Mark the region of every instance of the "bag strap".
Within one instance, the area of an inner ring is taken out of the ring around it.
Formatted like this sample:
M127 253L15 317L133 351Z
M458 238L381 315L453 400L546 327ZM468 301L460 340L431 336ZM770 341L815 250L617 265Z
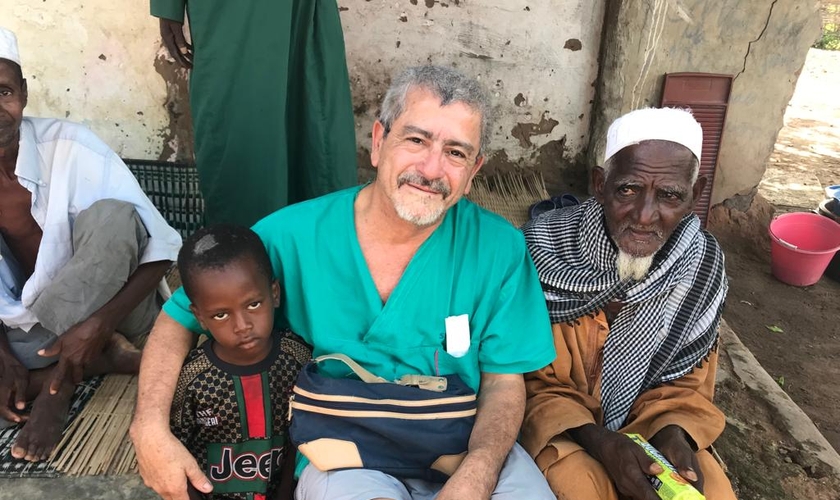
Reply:
M335 360L343 363L357 376L366 383L390 383L389 381L381 377L375 375L344 354L336 353L332 354L326 354L318 357L313 360L316 364L326 360Z
M393 383L404 386L416 386L423 389L435 392L443 392L447 389L448 383L447 379L443 377L420 375L405 375L396 381L392 382L377 376L370 372L346 355L338 353L321 355L313 360L316 364L328 360L335 360L343 363L357 376L365 383Z
M419 388L435 392L445 392L448 386L448 380L444 377L417 375L405 375L395 382L396 384L406 386L416 386Z

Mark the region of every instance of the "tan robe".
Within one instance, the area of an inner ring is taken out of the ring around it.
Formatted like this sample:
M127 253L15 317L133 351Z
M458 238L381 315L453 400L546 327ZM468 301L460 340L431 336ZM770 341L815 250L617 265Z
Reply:
M603 425L603 413L600 403L602 355L609 328L605 315L601 313L594 317L584 316L571 324L561 323L552 325L557 355L556 361L539 371L526 375L527 403L521 438L522 445L534 458L558 498L579 500L618 499L615 489L604 469L564 432L589 423ZM706 450L721 433L725 424L724 414L712 404L718 357L717 351L713 350L706 361L685 376L642 393L633 404L626 425L619 432L642 434L647 440L667 425L678 425L690 435L697 445L697 457L705 480L704 491L708 500L735 499L730 483L718 464Z

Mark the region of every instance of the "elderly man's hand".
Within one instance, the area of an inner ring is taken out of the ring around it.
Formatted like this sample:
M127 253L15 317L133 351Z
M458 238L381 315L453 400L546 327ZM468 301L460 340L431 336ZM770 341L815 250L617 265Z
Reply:
M193 52L193 48L185 39L183 23L168 19L160 18L160 30L162 41L170 54L183 68L192 69Z
M187 486L188 482L201 492L209 494L212 490L212 486L199 467L195 459L182 444L166 429L153 430L136 423L131 425L130 434L135 449L141 476L148 487L152 489L165 500L188 500L190 497Z
M677 470L681 476L687 480L702 493L704 481L701 470L697 461L696 454L689 441L689 437L681 427L674 425L669 425L662 429L649 440L650 444L659 450Z
M46 349L41 350L38 354L45 357L59 356L59 360L51 376L50 385L50 394L56 394L64 383L79 384L82 380L85 367L93 361L101 356L109 340L114 332L114 325L94 314L90 318L75 325L59 337L53 345Z
M0 417L11 422L20 422L25 420L26 416L15 412L10 405L14 400L14 408L19 411L24 409L26 400L25 396L28 385L29 377L28 371L15 357L12 353L4 350L0 350Z
M572 436L590 455L601 463L614 483L618 491L626 497L636 500L660 500L651 485L647 476L662 473L662 468L649 457L643 449L623 434L610 431L594 424L589 424L569 431Z

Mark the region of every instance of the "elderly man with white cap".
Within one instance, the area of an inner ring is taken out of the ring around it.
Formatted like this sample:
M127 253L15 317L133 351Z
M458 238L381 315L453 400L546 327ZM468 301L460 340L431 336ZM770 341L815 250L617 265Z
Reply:
M654 500L658 498L647 477L663 471L625 433L641 434L674 464L681 476L712 500L735 499L728 479L707 449L722 432L726 419L712 401L717 363L718 327L727 290L723 255L715 239L703 229L692 211L707 181L698 175L702 144L702 128L688 111L667 108L636 110L614 121L608 132L604 166L592 169L594 197L580 206L552 211L530 222L523 230L537 268L551 319L558 358L549 366L526 377L528 399L522 433L523 444L536 460L558 498L587 500L626 498Z
M108 372L137 373L141 354L126 340L149 330L161 306L155 289L180 248L180 236L166 224L117 155L84 126L62 120L23 117L28 95L15 34L0 26L0 427L26 421L11 450L14 457L35 461L45 459L60 438L75 385L84 376ZM30 414L22 414L27 401L34 400Z

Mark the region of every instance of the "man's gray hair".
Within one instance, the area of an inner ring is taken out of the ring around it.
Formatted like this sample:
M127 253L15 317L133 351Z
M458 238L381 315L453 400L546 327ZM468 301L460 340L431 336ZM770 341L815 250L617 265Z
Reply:
M485 153L491 132L491 111L488 95L478 81L467 76L452 68L437 66L428 65L409 68L394 78L383 100L379 118L385 129L385 136L389 133L394 123L405 110L408 92L415 89L423 89L431 92L440 99L442 107L457 102L463 103L480 114L481 122L480 144L478 150L479 156Z
M697 180L699 176L700 161L696 157L692 155L691 174L691 179L690 183L692 187ZM602 167L604 171L604 176L605 178L609 177L610 172L617 161L618 154L611 157L605 161Z

